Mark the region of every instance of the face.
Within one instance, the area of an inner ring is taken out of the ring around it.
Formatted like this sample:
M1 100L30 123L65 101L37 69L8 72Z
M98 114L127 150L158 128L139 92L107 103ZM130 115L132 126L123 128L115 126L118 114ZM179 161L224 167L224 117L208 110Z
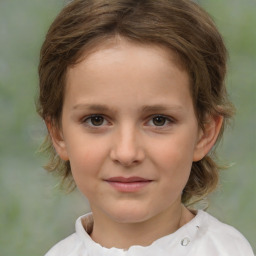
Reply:
M120 39L120 40L101 47L89 55L82 61L68 70L62 117L62 127L59 137L54 139L55 147L62 159L70 161L73 177L79 189L88 199L95 216L100 216L104 219L124 223L136 223L149 220L165 212L172 211L181 205L181 197L182 191L186 184L190 173L192 162L202 158L202 153L199 146L201 136L194 110L189 87L189 78L187 72L178 67L175 56L160 47L140 45Z

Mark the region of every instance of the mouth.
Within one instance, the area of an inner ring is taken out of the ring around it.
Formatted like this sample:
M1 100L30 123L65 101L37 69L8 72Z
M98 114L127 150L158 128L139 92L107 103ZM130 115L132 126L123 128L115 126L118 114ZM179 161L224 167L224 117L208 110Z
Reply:
M152 180L143 178L141 177L127 177L129 178L123 177L111 177L111 178L104 180L115 189L120 192L136 192L141 190L147 186L152 182Z

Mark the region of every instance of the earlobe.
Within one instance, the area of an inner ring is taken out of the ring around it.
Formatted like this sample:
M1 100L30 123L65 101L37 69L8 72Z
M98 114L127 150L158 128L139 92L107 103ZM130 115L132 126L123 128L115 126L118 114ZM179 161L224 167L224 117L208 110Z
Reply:
M204 130L201 129L200 132L199 136L198 141L195 148L194 153L193 161L196 162L201 160L211 149L214 145L218 137L223 121L223 117L221 116L210 116L212 117L208 118L208 122L204 124Z
M66 145L63 136L62 131L57 127L50 122L46 122L46 125L52 141L54 147L57 153L62 160L67 161L69 160L66 148Z

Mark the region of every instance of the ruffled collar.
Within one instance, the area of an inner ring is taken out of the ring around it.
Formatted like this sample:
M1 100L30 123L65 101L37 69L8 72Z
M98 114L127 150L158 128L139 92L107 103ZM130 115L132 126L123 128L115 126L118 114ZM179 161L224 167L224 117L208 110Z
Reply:
M184 256L188 254L192 247L193 242L196 241L196 237L200 234L203 228L203 224L208 214L200 210L199 210L194 218L189 222L180 228L175 232L171 234L158 239L148 246L142 246L136 245L132 246L127 250L120 249L116 248L106 248L95 242L91 238L89 234L92 232L93 224L93 217L92 213L90 213L80 217L76 222L76 233L78 236L81 243L84 243L85 250L88 252L88 255L93 256L106 255L110 256L131 255L135 256L140 255L154 256L158 255L165 256L170 256L170 251L174 255Z

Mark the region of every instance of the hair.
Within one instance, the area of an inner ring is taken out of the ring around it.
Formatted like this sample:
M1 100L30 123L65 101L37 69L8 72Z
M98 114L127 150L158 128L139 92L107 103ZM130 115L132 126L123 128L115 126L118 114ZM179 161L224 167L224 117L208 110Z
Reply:
M233 104L229 101L225 85L227 53L222 37L208 13L195 3L189 0L75 0L67 4L51 25L41 48L39 70L39 80L40 90L37 105L37 111L42 118L49 121L55 126L59 127L61 119L67 69L78 62L83 54L97 46L116 36L120 36L134 42L147 45L151 44L165 47L176 54L189 75L191 82L191 93L198 123L203 128L208 116L222 116L224 121L217 142L221 139L227 122L232 116L234 111ZM214 149L201 160L192 164L191 173L182 195L182 203L187 204L192 201L203 198L217 187L220 167L217 163ZM64 181L69 181L69 185L73 183L70 165L69 161L62 161L54 150L49 133L43 145L44 150L49 154L49 162L45 168L49 171L54 171L60 174Z

